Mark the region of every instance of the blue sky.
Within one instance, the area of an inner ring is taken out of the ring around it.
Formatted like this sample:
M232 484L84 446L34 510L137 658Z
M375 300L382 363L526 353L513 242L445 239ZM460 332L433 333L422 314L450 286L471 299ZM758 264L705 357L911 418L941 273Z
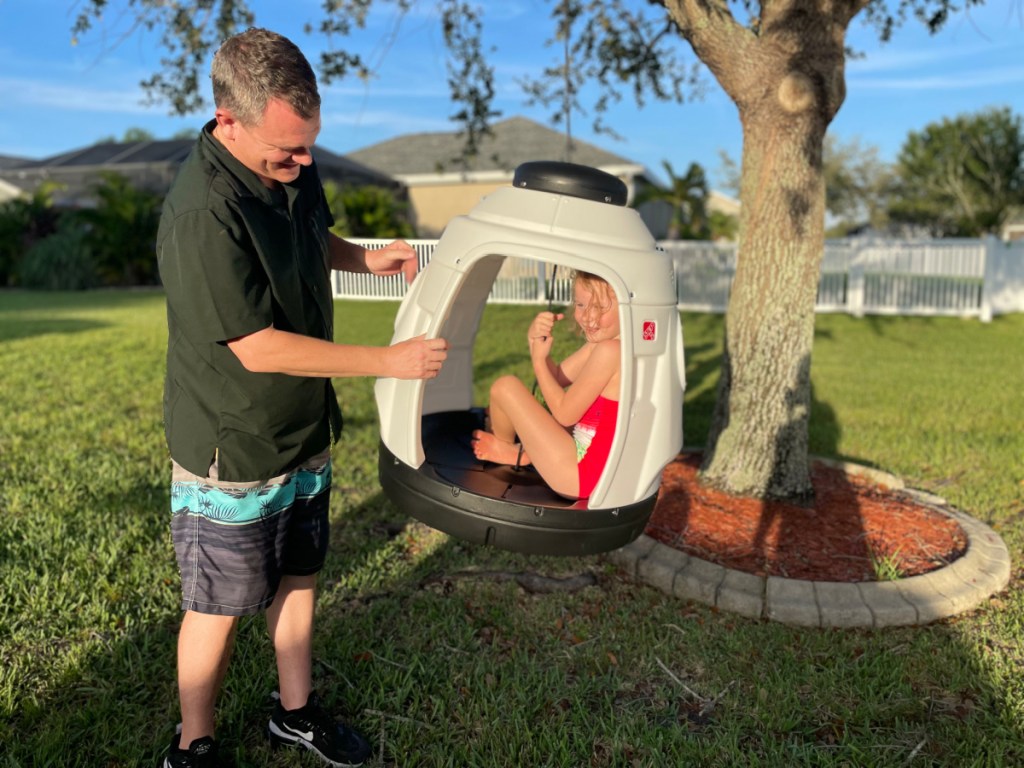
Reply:
M101 137L120 136L130 127L144 128L161 138L203 124L207 114L170 118L164 105L145 106L139 83L157 68L162 54L151 35L125 35L128 18L118 14L128 0L113 0L105 22L72 47L70 32L77 0L0 0L0 154L41 158L91 144ZM847 63L847 100L830 130L839 140L877 146L884 161L894 160L907 134L939 119L1004 105L1024 116L1024 1L1000 0L953 17L942 32L933 37L915 20L903 25L888 45L880 45L874 32L855 19L847 42L867 56ZM448 100L443 42L435 19L413 13L386 39L391 20L382 16L352 41L380 65L378 78L366 85L352 81L323 87L323 128L319 144L343 154L404 133L456 130L447 117L454 111ZM642 164L658 175L665 160L680 174L692 162L700 162L718 184L719 150L740 158L742 136L736 109L705 70L704 98L681 105L652 103L639 110L628 96L605 119L626 141L593 134L585 117L574 117L573 135ZM527 106L515 79L556 61L557 52L542 45L549 35L550 4L542 0L480 0L486 11L488 42L494 46L499 95L496 104L504 116L523 115L547 124L546 110ZM252 0L258 23L289 35L314 62L323 40L305 33L302 25L319 17L320 0Z

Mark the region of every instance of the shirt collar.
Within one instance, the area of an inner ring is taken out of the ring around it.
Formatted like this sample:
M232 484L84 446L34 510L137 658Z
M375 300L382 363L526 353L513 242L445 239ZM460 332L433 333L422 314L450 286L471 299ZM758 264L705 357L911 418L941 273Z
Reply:
M263 183L258 175L235 158L219 140L212 135L217 122L213 118L204 126L200 136L200 147L207 157L241 185L250 194L271 206L287 205L295 195L306 169L302 169L299 177L294 184L284 184L279 187L294 188L285 190L269 188Z

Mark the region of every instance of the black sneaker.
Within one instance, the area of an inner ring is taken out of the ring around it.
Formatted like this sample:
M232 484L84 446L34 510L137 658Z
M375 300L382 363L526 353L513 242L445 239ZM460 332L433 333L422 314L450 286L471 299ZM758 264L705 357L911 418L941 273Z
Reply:
M180 733L173 737L168 754L162 764L162 768L219 768L221 764L218 758L218 750L217 745L213 738L207 736L192 741L187 751L180 749Z
M269 735L273 746L301 746L314 752L328 765L334 768L353 768L361 765L370 756L371 748L365 738L356 731L333 719L321 706L318 696L313 692L304 707L293 710L285 710L278 700L268 726Z

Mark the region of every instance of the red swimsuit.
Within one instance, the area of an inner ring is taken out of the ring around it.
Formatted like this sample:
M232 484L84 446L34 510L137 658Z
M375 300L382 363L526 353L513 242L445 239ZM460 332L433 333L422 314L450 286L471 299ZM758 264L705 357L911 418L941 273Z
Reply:
M607 461L613 441L619 402L599 396L574 427L573 434L577 449L579 480L579 498L584 499L588 498L599 480Z

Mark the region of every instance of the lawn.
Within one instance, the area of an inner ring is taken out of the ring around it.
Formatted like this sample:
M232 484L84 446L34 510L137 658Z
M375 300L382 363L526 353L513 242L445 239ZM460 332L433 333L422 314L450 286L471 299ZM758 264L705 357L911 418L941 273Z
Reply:
M335 453L332 547L321 584L315 674L322 696L371 736L375 766L923 766L1008 766L1024 764L1024 600L1021 565L1024 545L1024 315L1004 316L987 325L954 319L865 318L823 314L817 324L813 368L812 451L880 467L944 498L998 530L1015 561L1012 587L972 613L924 627L877 631L800 629L746 619L675 599L630 580L600 557L560 559L520 556L462 543L418 524L382 497L376 475L377 418L370 380L337 381L347 426ZM178 719L173 669L179 594L168 523L168 467L160 409L165 333L163 294L143 291L54 294L0 293L0 766L156 766ZM269 750L264 733L275 683L270 649L259 617L244 620L221 702L218 738L239 766L313 766L308 756ZM687 356L686 443L704 442L721 351L722 318L688 314L683 317ZM476 351L478 399L500 371L529 372L522 339L532 308L489 305ZM337 339L385 344L390 336L396 303L350 302L337 305ZM569 594L530 594L502 575L523 572L559 577L591 572L597 584Z

